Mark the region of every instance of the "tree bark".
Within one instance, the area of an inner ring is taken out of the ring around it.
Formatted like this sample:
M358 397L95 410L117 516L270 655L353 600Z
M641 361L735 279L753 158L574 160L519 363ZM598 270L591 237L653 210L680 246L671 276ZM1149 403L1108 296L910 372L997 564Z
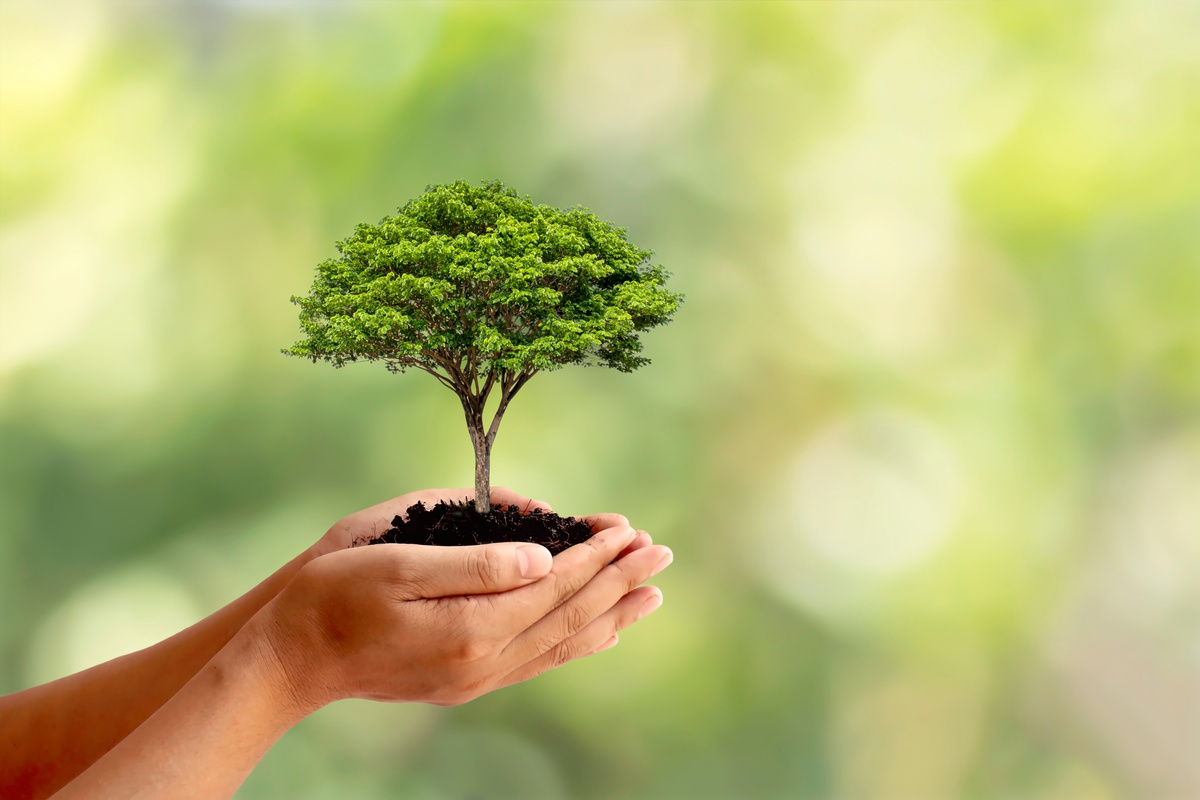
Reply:
M472 432L475 455L475 502L476 510L482 514L490 513L490 445L480 426L479 432Z
M492 443L484 430L482 403L473 402L470 398L460 396L464 410L475 457L475 505L477 513L486 514L490 513L490 452Z

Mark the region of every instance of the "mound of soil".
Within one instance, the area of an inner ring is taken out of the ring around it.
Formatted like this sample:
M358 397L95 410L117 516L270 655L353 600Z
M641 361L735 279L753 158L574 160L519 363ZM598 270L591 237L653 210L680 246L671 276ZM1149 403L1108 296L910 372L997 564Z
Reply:
M474 499L462 503L439 502L429 509L421 501L411 505L402 516L395 516L390 529L365 544L400 543L445 546L460 546L514 541L542 544L554 555L592 536L590 525L582 519L561 516L536 509L529 513L522 513L518 506L493 504L491 514L483 515L476 512Z

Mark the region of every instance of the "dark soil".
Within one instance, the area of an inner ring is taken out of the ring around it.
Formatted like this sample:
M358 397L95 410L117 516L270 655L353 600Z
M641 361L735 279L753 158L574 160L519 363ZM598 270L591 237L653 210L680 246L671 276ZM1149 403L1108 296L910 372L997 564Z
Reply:
M582 519L562 516L536 509L529 513L522 513L518 506L493 504L491 514L483 515L476 512L474 499L462 503L448 503L442 500L428 510L420 501L408 508L405 517L395 516L390 530L364 544L397 543L448 546L460 546L514 541L542 544L555 554L592 537L591 526Z

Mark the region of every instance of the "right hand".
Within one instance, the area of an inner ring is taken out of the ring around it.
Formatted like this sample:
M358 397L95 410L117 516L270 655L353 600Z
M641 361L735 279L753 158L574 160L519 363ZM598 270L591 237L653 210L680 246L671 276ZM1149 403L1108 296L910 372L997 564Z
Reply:
M632 530L620 515L589 517L596 534L552 559L546 548L521 542L463 547L438 547L392 544L347 549L324 555L308 563L262 613L261 626L281 667L287 691L302 714L345 697L455 705L502 686L521 681L615 643L616 632L653 610L662 600L658 588L639 585L671 562L670 549L650 544L646 533Z

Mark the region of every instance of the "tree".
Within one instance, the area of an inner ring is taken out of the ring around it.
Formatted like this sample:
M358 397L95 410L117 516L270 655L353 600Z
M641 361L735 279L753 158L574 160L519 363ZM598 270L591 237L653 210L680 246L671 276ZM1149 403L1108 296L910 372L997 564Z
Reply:
M621 230L582 207L564 210L538 204L495 181L476 187L459 181L432 187L375 225L359 224L352 235L337 244L340 256L322 262L308 297L293 297L305 337L283 353L340 366L358 360L383 361L391 372L422 369L457 394L462 405L475 454L475 508L481 513L489 513L490 455L499 425L511 401L535 374L573 364L599 365L629 372L647 363L637 334L668 322L683 298L663 288L669 273L649 263L652 253L632 245ZM485 406L493 391L500 392L491 423L484 425Z

